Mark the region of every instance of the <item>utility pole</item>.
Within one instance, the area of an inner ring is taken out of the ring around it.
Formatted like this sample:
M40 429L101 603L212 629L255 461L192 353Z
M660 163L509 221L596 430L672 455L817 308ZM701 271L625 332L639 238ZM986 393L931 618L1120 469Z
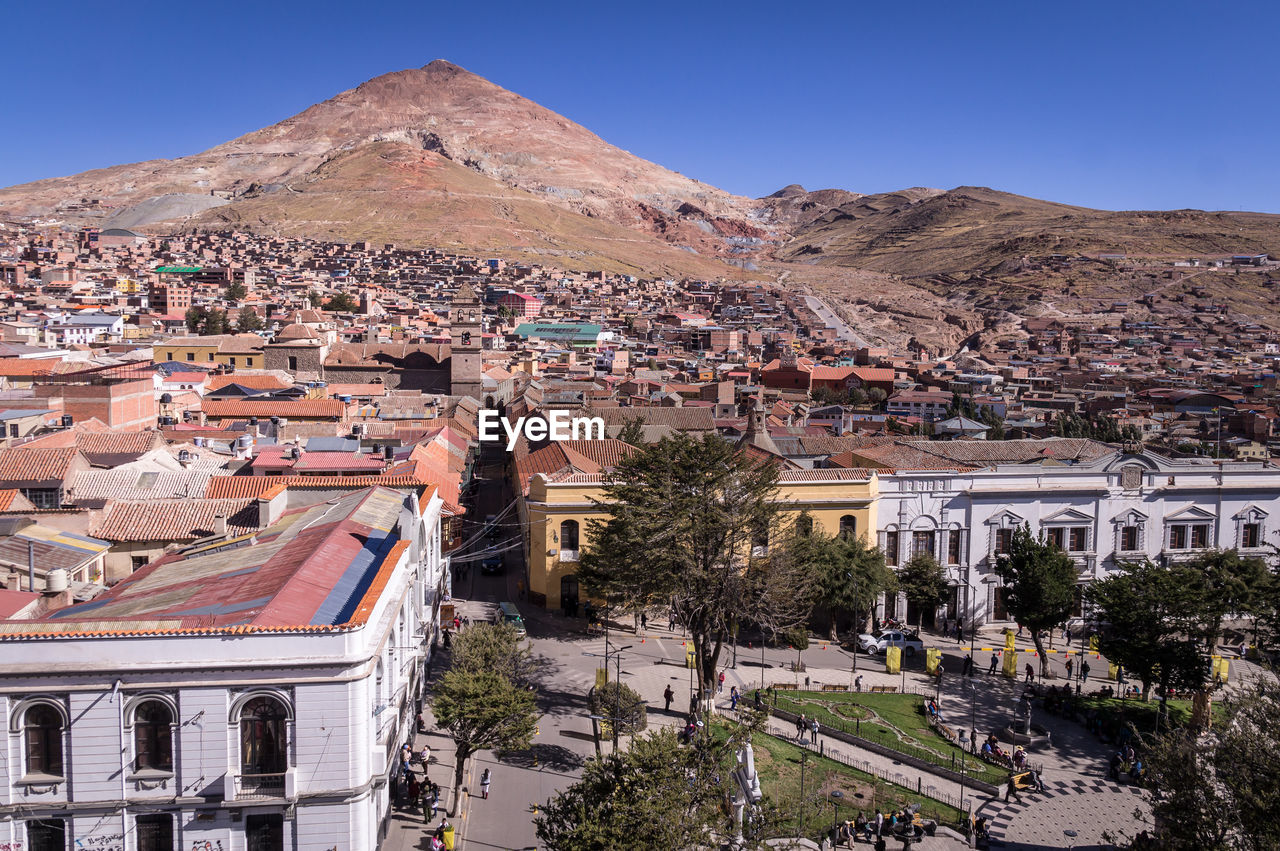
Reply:
M806 806L805 791L805 772L810 753L806 750L802 750L800 761L801 776L800 783L800 814L799 831L796 838L804 837L805 825Z

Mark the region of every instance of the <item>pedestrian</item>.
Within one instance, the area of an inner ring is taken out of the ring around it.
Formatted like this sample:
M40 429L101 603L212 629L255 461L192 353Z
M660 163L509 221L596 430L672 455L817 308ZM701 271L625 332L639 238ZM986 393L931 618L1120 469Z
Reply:
M1025 669L1026 673L1025 682L1034 682L1035 678L1035 673L1033 663L1027 662Z
M1065 664L1066 668L1066 675L1068 680L1072 679L1074 665L1074 661L1072 658L1068 657Z
M669 631L675 631L677 623L677 619L676 612L674 608L672 608L669 613Z
M993 675L996 673L999 662L999 653L993 653L990 662L989 671L989 675Z
M884 823L884 814L877 808L875 815L874 824L875 822L875 835L878 840L882 835Z
M760 689L756 688L754 692L754 705L756 710L758 711L763 709L763 704Z
M966 653L963 660L962 667L962 676L967 677L971 677L973 673L973 660L971 654Z
M805 714L800 714L796 720L797 740L802 742L807 724L807 720Z
M668 684L663 694L665 705L664 710L666 713L670 713L671 704L673 700L674 696L673 690L672 690L670 685Z
M855 690L860 693L863 689L863 677L860 673L855 680Z
M944 671L944 667L940 660L935 669L936 685L937 689L940 690L942 683Z
M963 618L957 618L955 632L957 643L962 643L963 639Z
M1023 625L1019 622L1017 625L1017 636L1021 638L1023 630Z
M424 734L426 731L425 721L421 711L420 710L416 713L415 722L417 733Z
M1121 766L1123 762L1123 755L1118 751L1112 755L1109 765L1108 777L1115 782L1119 783L1119 774Z
M1090 671L1090 666L1087 660L1083 660L1081 666L1081 680L1087 681L1089 677Z
M815 715L809 721L809 728L811 736L811 744L817 744L820 725Z
M488 799L491 782L491 774L489 769L485 768L482 773L480 780L481 792L482 799Z
M640 614L640 622L642 630L647 630L647 614L643 610Z
M1010 775L1007 781L1006 788L1005 799L1006 803L1010 798L1012 796L1015 801L1020 803L1020 797L1015 779L1013 775Z
M725 679L725 675L723 671L721 671L718 676L718 682L717 693L722 693L724 689Z
M736 704L739 699L739 693L736 686L732 686L730 693L730 707L731 711L736 711Z

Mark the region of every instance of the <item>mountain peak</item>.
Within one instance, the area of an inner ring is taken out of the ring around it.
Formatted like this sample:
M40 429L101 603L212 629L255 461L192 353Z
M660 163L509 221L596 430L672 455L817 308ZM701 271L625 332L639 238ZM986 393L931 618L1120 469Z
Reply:
M420 70L429 71L443 72L464 73L472 73L465 69L445 59L435 59L423 66Z

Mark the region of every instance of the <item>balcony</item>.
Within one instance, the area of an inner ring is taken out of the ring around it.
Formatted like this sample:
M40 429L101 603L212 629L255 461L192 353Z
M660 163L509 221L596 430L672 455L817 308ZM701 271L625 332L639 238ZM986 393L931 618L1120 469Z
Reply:
M230 789L225 790L225 799L242 801L249 800L275 800L284 799L293 795L293 771L276 773L252 773L228 774L227 779Z

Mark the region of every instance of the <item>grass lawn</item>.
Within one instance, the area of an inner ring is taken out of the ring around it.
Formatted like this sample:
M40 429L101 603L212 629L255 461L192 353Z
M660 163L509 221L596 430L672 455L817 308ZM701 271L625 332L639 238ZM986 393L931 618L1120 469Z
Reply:
M790 817L783 824L778 835L795 835L803 814L806 837L817 839L832 826L836 814L829 794L835 789L844 793L839 808L840 820L852 820L860 809L865 815L872 815L877 807L885 811L909 804L920 804L923 816L954 827L964 822L965 814L955 808L894 784L889 783L765 733L758 733L753 738L755 763L764 795ZM728 737L728 724L718 723L712 727L717 737ZM804 771L804 796L801 798L801 757L807 753Z
M945 739L928 726L923 710L924 697L908 694L826 693L779 691L777 695L777 707L810 716L816 715L821 723L888 746L941 767L958 771L961 764L961 749ZM965 754L964 764L970 776L995 785L1002 784L1008 772ZM942 716L945 721L954 721L944 704ZM882 723L871 721L873 711Z

